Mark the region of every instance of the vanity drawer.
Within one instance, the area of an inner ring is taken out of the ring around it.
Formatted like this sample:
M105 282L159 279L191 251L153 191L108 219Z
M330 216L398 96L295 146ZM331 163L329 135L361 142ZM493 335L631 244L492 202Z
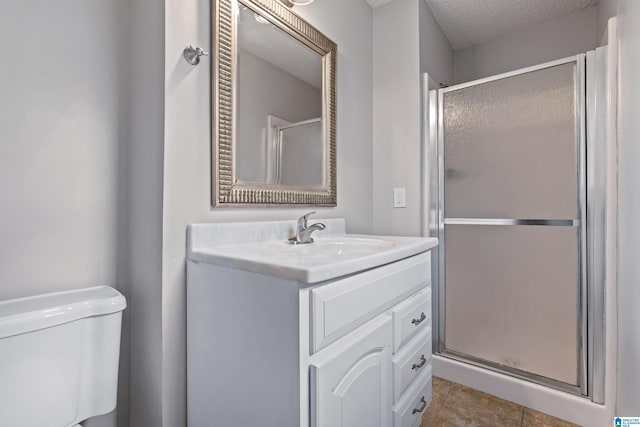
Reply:
M311 328L310 352L315 352L396 304L430 283L430 253L427 252L335 281L315 288L310 291L311 319Z
M431 363L432 345L432 339L431 328L428 327L424 329L399 352L394 356L393 361L394 402L398 401L402 394L413 381L425 370L427 370Z
M417 427L421 425L422 416L431 402L432 398L432 370L431 365L429 362L425 367L426 369L412 385L402 398L393 408L394 427Z
M413 336L431 325L431 288L428 287L399 304L391 309L394 325L394 346L393 351L395 353Z

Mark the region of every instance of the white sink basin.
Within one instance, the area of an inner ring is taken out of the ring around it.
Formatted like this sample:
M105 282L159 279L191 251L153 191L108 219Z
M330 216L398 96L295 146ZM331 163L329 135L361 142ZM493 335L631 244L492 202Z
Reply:
M394 243L388 240L376 238L352 237L347 235L339 237L321 237L315 238L313 243L293 245L287 242L288 249L278 248L292 254L310 256L337 257L350 257L374 254L393 248Z
M336 229L329 226L335 221L342 221L342 231L344 227L344 220L326 220L327 231L314 233L314 243L293 245L286 240L290 235L288 231L296 223L281 222L218 224L198 224L190 225L188 230L187 257L192 261L208 263L296 280L302 283L314 283L372 268L426 251L436 246L438 242L435 238L356 235L342 233L337 235ZM286 232L278 239L273 239L280 229ZM247 236L254 238L249 240Z

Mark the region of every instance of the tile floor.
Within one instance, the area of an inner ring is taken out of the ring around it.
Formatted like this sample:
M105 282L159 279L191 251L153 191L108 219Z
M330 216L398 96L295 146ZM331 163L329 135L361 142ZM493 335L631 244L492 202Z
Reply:
M434 376L433 381L433 397L432 402L423 417L421 427L580 427L570 423L476 390Z

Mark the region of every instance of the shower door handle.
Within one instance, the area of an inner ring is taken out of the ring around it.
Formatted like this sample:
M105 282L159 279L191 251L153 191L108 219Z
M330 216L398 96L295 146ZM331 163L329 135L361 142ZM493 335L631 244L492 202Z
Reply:
M452 168L447 168L445 171L445 178L449 180L450 179L458 179L463 178L463 174L460 170Z

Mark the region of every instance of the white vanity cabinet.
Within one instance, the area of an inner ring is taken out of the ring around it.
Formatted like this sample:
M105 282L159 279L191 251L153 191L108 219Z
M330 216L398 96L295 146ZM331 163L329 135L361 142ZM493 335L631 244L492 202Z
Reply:
M325 350L310 366L310 392L311 426L383 427L391 425L392 390L391 379L391 350L392 332L391 319L387 316L380 316L353 332L343 344L332 350Z
M258 425L272 427L419 427L422 414L431 399L431 323L430 252L422 250L416 254L379 266L309 284L292 278L290 273L266 274L207 261L207 257L190 254L187 264L187 292L188 426L193 427L234 427Z

